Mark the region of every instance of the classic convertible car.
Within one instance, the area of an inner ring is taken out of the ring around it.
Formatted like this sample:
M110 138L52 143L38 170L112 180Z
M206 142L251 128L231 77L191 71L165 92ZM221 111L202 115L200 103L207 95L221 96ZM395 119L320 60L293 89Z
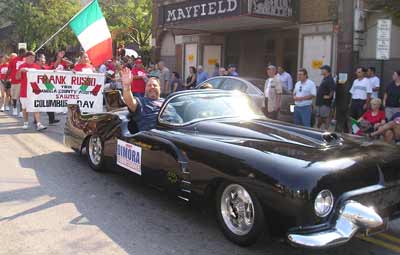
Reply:
M141 176L144 180L171 192L184 201L214 201L218 221L226 237L240 245L250 245L266 232L271 223L277 220L269 215L280 215L284 220L287 240L294 246L323 248L345 243L357 233L369 234L384 229L388 221L398 216L400 211L400 153L396 148L379 143L372 143L353 136L322 132L267 119L253 109L248 97L240 93L218 90L182 91L171 95L165 101L158 116L156 129L138 132L135 126L135 121L126 108L115 109L104 113L90 115L82 114L77 106L70 105L65 131L65 144L79 152L86 151L88 163L95 171L102 171L111 167L118 167ZM113 92L114 101L124 106L119 92Z

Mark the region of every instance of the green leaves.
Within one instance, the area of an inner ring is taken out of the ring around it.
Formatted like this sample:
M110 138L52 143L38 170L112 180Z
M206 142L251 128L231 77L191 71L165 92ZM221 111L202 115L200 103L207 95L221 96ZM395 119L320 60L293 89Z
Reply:
M152 0L101 0L99 1L113 37L114 41L118 44L122 42L127 43L131 42L137 44L141 48L149 47L151 38L152 14Z
M35 50L38 46L52 35L67 22L77 12L82 8L79 0L68 0L64 1L54 0L38 0L34 1L18 0L11 1L5 0L0 0L0 4L3 8L0 14L4 19L9 21L14 24L13 34L8 38L9 42L13 46L15 46L17 42L27 42L29 50ZM48 52L54 53L60 49L64 49L68 45L76 46L78 42L72 32L67 28L45 47Z
M80 0L66 0L62 1L58 0L16 0L12 1L6 0L0 0L0 16L5 21L9 21L15 25L12 34L5 38L8 44L15 47L18 42L27 42L29 50L34 50L58 30L67 22L83 7ZM115 44L126 43L134 43L142 49L150 49L152 21L152 0L99 0L104 15L106 19ZM60 50L65 50L67 46L76 46L80 44L68 26L59 34L45 47L45 52L53 54Z

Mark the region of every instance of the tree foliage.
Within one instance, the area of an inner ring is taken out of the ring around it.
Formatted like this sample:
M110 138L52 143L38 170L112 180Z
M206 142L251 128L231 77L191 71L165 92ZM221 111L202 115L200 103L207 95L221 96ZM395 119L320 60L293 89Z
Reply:
M150 47L152 19L152 0L101 0L99 1L113 37L115 43L122 43L120 42L128 43L135 43L139 48L144 49Z
M76 13L80 10L81 5L79 0L69 0L65 1L53 0L37 0L33 1L19 0L10 1L6 0L0 0L0 3L4 6L0 13L4 20L10 21L13 25L13 30L7 39L9 40L10 44L16 45L17 42L27 42L29 50L35 50L43 42L56 32L59 29ZM59 34L46 46L47 52L55 52L60 49L65 49L67 45L77 46L78 42L70 29L65 29Z
M13 25L12 33L6 38L1 39L16 48L17 42L27 42L29 50L35 50L45 41L63 26L67 22L83 7L80 0L16 0L12 1L6 0L0 0L0 16L3 20L10 21ZM135 43L140 49L145 51L150 49L152 18L152 0L99 0L99 2L112 34L115 44L124 43ZM45 46L45 52L49 53L53 53L68 46L77 46L79 43L70 28L67 27Z

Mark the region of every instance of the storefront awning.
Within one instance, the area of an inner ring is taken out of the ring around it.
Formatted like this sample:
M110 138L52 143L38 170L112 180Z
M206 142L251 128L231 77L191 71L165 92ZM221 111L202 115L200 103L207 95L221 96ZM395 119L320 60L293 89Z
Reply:
M188 30L208 32L224 32L246 30L253 30L269 28L274 27L280 27L292 24L292 22L286 20L274 19L270 19L260 18L252 16L236 16L222 19L210 20L198 22L193 22L182 24L167 25L165 28Z
M191 1L182 1L172 4L159 7L159 16L158 20L160 25L168 29L182 29L196 31L219 32L260 29L288 24L293 24L296 19L297 8L294 0L283 0L279 1L273 0L199 0L195 2Z

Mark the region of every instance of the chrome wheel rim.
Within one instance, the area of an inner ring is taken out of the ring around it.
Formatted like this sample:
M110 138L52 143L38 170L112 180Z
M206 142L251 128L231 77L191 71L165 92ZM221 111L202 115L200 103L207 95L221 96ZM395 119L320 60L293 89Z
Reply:
M255 215L253 202L248 192L241 186L237 184L231 184L225 188L221 198L221 213L224 221L229 230L235 234L241 236L248 234L252 228L254 224Z
M91 137L89 141L89 154L91 162L95 165L99 165L101 161L102 150L102 146L100 138L96 137Z

